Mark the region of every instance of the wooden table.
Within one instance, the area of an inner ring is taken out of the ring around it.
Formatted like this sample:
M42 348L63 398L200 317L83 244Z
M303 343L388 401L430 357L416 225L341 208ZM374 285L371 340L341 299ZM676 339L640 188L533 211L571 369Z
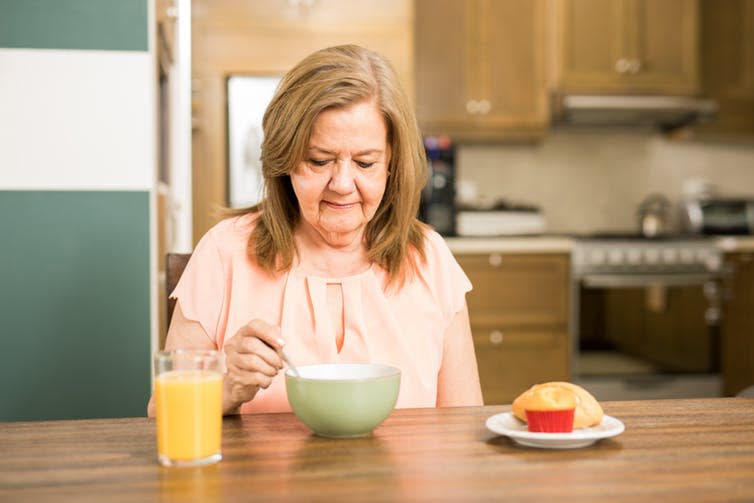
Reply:
M162 468L156 461L154 421L146 418L0 423L0 501L132 501L212 501L216 500L283 501L487 501L604 502L637 501L687 502L702 501L754 501L754 398L721 398L711 399L604 402L605 413L624 421L626 432L583 449L549 450L520 447L486 430L485 421L491 415L510 410L508 406L396 410L369 438L336 440L315 437L291 414L246 415L225 418L223 429L223 459L219 464L197 468Z

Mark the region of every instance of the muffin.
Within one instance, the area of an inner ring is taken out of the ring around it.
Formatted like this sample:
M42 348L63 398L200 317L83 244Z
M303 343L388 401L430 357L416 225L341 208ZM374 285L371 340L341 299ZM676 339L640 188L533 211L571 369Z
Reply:
M550 382L535 385L515 399L512 405L512 411L515 417L527 423L529 431L545 431L533 429L541 427L536 413L532 416L537 425L530 424L531 419L527 417L527 411L558 411L559 421L568 422L567 416L561 411L567 411L572 399L574 403L571 428L566 430L561 429L556 431L571 431L577 429L590 427L600 423L604 415L602 408L595 398L582 387L568 382ZM558 428L563 428L561 423ZM553 423L552 419L547 421Z
M573 431L574 415L577 402L575 394L570 390L560 386L543 385L529 390L517 399L523 410L529 432L569 432Z

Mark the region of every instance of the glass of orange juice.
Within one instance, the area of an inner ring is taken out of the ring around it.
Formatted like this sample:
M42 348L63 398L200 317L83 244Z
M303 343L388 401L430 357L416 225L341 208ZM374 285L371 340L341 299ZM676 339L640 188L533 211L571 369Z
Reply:
M189 350L160 351L154 356L155 372L155 393L158 459L163 466L196 466L218 462L221 458L222 400L222 365L221 354L217 351Z

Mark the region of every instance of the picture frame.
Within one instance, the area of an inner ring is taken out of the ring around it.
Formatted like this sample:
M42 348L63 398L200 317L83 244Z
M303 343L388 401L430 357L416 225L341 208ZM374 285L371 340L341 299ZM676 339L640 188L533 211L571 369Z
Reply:
M264 113L275 92L281 77L277 75L232 75L227 78L226 90L227 106L228 185L227 190L228 206L232 208L244 208L256 204L262 199L264 190L261 168L261 146L263 138L262 121Z

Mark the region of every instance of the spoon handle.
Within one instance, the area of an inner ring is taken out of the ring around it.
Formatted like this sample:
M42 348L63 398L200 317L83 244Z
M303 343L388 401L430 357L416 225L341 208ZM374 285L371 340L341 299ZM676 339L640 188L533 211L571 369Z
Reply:
M301 377L296 366L293 364L287 354L283 348L279 349L279 353L284 361L288 366L296 377Z
M264 344L278 353L296 377L301 377L296 366L292 362L283 348L276 349L272 346L263 340L261 339Z

